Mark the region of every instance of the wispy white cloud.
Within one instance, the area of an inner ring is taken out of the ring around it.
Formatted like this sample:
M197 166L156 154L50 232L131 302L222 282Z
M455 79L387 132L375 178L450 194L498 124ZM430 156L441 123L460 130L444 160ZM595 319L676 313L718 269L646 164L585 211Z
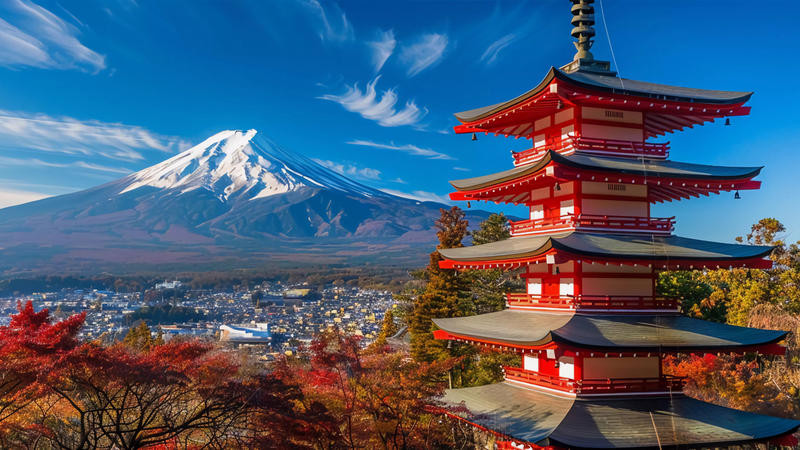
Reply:
M376 122L380 125L386 127L392 127L418 124L427 113L428 109L419 107L412 101L407 101L402 109L398 110L394 107L398 100L398 96L394 89L383 90L379 100L375 87L380 78L380 75L367 84L363 92L357 84L346 87L346 92L341 95L326 94L318 98L331 101L339 104L349 111L357 113L365 118Z
M387 144L374 142L367 140L353 140L347 142L348 144L375 148L392 150L404 152L412 155L425 157L429 159L449 160L453 160L454 158L446 154L430 149L410 144L398 145L391 142Z
M338 163L330 160L312 159L317 163L333 171L345 176L371 180L381 180L381 171L371 168L360 168L354 165Z
M345 14L337 4L333 2L327 3L325 7L319 0L300 0L301 4L310 12L317 23L320 39L324 41L340 42L354 40L354 32L353 28Z
M51 195L43 193L31 191L0 188L0 208L4 208L37 200L48 197Z
M492 65L497 59L500 52L517 40L519 36L513 32L498 39L489 45L483 53L479 60L487 65Z
M375 69L375 73L379 72L385 63L395 50L397 43L393 30L379 32L379 38L375 41L371 41L367 43L372 52L372 59Z
M10 165L28 167L68 168L78 168L107 173L118 174L127 174L133 171L122 167L115 167L92 163L84 161L64 162L56 162L46 161L36 158L19 158L0 156L0 164L8 166Z
M106 123L92 120L84 121L67 117L54 117L42 114L31 114L0 110L0 148L19 150L27 149L60 154L93 156L120 161L139 161L145 159L140 151L152 149L172 153L189 147L189 143L178 138L159 135L141 127L114 123Z
M462 167L453 167L454 170L458 171L462 171L466 172L471 171L471 169Z
M391 189L382 189L383 192L393 195L414 200L428 202L426 201L449 204L451 201L448 196L425 191L417 190L411 192L407 192Z
M78 38L79 32L77 28L46 9L28 0L9 0L0 7L3 16L0 20L0 64L9 67L21 67L25 66L52 69L80 69L95 72L103 70L106 66L105 57L81 43Z
M407 76L412 77L439 62L444 55L449 40L447 34L433 33L428 33L422 35L412 43L403 47L400 51L399 58L401 63L407 66Z

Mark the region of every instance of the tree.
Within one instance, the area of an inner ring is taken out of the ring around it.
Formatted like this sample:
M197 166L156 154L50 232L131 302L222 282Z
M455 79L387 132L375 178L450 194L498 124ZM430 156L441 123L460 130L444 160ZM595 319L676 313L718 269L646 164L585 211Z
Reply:
M725 322L727 313L727 304L723 302L718 302L716 297L710 296L714 291L711 285L702 280L702 275L688 271L670 271L658 273L657 290L659 294L667 297L676 298L681 301L681 309L687 316L718 322Z
M793 417L800 413L800 351L796 335L800 330L800 320L797 315L800 309L800 250L797 243L788 245L778 237L787 229L774 218L765 218L753 225L747 235L736 240L752 245L770 245L774 247L770 255L774 263L773 268L767 270L738 268L710 270L705 272L673 272L661 274L659 281L659 293L683 297L684 313L704 318L723 321L734 325L783 330L792 332L786 340L786 357L743 355L674 356L665 359L664 368L666 373L688 377L687 394L722 405L764 413Z
M141 352L149 352L154 343L151 330L144 321L140 321L139 323L130 328L123 340L123 344L129 348Z
M25 409L44 394L39 381L42 372L52 365L53 361L57 360L77 347L79 343L77 335L85 320L85 313L75 315L56 323L52 322L47 308L35 313L32 302L28 301L24 305L17 303L18 314L12 315L9 325L0 327L0 431L4 431L13 421L9 420L16 414Z
M471 233L472 237L473 245L477 245L500 241L508 238L511 236L509 228L508 220L503 213L494 213L481 223L479 229Z
M505 305L505 293L514 291L522 288L521 284L516 276L500 269L491 269L487 270L474 270L466 271L462 276L471 294L473 307L471 314L482 314L502 310ZM507 218L501 213L491 215L481 223L479 229L472 233L474 246L495 242L509 238L510 234Z
M427 284L423 293L414 299L414 308L409 324L409 330L411 334L411 353L417 361L429 362L448 358L452 355L447 351L446 344L433 338L434 325L431 319L439 317L454 317L466 314L470 311L469 298L465 292L462 280L456 270L439 268L439 263L443 259L438 249L462 247L462 241L467 233L468 222L464 218L464 212L456 206L449 210L441 209L441 217L436 222L438 242L437 249L430 254L430 259L426 271Z
M302 401L300 387L245 364L239 355L214 348L211 344L193 340L152 346L149 352L138 351L120 343L107 347L94 342L82 342L76 337L86 317L78 315L53 323L47 310L35 312L29 301L11 320L9 325L0 328L0 445L4 448L112 448L128 449L168 445L183 447L209 446L214 448L251 447L269 448L308 447L308 421L321 420L326 413L323 407L297 413L294 403Z
M441 379L453 361L419 362L409 358L403 353L375 347L365 351L360 348L360 337L344 335L338 330L331 330L322 333L315 338L309 349L298 358L282 361L276 372L289 379L298 381L302 389L305 409L316 403L324 406L335 420L334 428L319 434L334 441L318 442L321 448L382 448L386 449L446 447L452 444L446 423L440 417L429 412L429 405L436 405L436 399L442 395L445 386Z
M392 307L385 312L383 319L381 330L377 338L374 343L375 346L381 347L386 345L388 337L394 336L398 332L398 328L395 322L394 314Z

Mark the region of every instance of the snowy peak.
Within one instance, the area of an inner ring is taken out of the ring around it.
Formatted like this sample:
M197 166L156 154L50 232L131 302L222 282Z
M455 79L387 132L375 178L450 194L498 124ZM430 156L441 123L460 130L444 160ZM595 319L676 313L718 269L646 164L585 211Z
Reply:
M146 186L175 191L182 193L198 189L210 190L222 202L236 196L252 200L298 190L304 187L312 187L337 190L356 195L369 197L386 196L382 192L348 179L300 155L294 154L280 148L265 138L256 138L257 130L242 131L228 130L216 134L195 146L163 162L135 173L123 179L122 194Z

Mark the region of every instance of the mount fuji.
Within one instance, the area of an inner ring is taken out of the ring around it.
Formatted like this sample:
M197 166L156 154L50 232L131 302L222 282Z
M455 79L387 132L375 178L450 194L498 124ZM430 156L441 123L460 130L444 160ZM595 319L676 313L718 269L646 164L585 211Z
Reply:
M261 266L265 264L341 264L366 263L400 264L414 260L414 266L425 264L422 255L430 251L436 238L433 224L444 204L420 201L392 195L344 177L299 154L287 151L252 131L222 131L193 147L160 163L111 182L90 189L0 209L0 272L8 274L60 270L68 272L103 270L123 271L198 268ZM473 225L485 218L487 214L478 210L467 215Z

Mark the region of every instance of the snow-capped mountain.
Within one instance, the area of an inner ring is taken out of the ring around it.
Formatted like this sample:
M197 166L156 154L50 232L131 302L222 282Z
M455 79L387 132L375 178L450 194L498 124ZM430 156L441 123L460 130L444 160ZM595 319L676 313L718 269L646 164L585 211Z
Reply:
M167 189L175 189L185 192L197 189L204 189L213 193L220 200L227 200L233 196L245 196L251 200L296 191L304 187L316 187L337 190L345 193L370 197L386 195L381 192L341 176L300 155L287 152L266 139L255 140L257 130L242 131L228 130L220 132L201 143L163 162L138 172L126 178L129 183L120 193L124 193L145 186Z
M299 154L281 148L254 131L222 131L199 144L167 160L101 186L0 210L0 272L37 267L75 269L118 268L217 264L223 260L234 265L305 261L317 263L349 262L363 260L393 263L428 253L436 239L433 225L442 204L407 199L391 195L344 177ZM486 212L471 212L472 224L485 217Z

